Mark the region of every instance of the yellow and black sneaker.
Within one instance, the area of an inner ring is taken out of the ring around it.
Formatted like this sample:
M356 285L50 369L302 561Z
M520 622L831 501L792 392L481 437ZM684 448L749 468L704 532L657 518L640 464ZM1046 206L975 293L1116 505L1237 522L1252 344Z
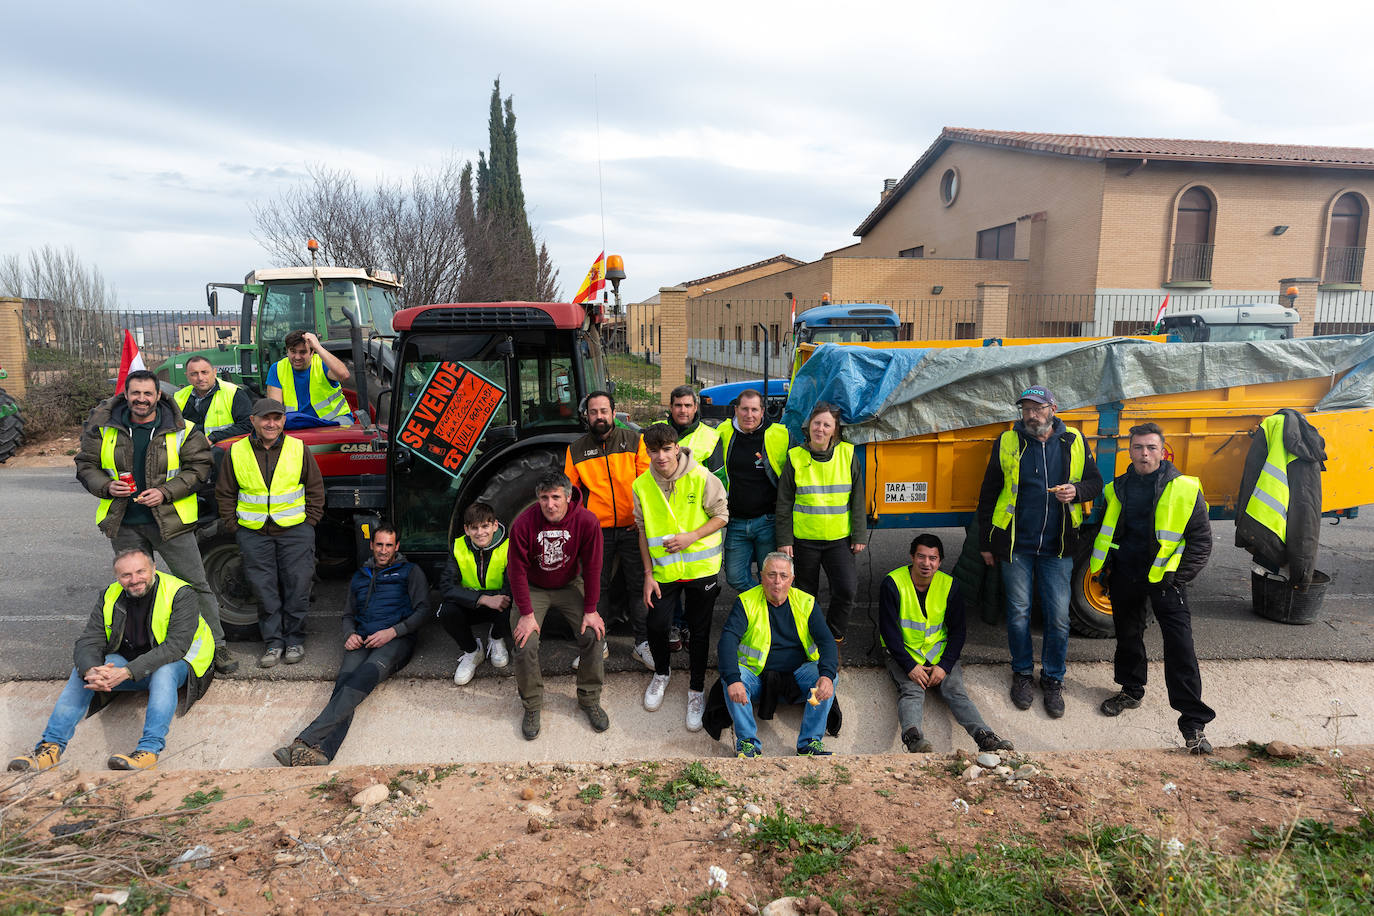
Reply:
M49 742L40 742L36 746L32 754L13 757L6 768L10 771L23 772L39 772L56 766L60 760L62 753L62 749L59 745Z
M113 755L108 758L107 765L111 770L143 770L153 768L156 764L158 757L156 753L144 750L136 750L129 755L119 754Z

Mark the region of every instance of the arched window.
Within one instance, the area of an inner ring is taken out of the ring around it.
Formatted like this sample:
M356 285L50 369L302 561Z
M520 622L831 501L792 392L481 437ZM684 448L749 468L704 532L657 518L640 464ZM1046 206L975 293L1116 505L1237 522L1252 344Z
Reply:
M1192 187L1180 197L1177 208L1171 276L1171 281L1210 281L1213 248L1214 202L1210 193L1202 187Z
M1327 283L1361 283L1364 250L1361 241L1363 236L1365 209L1359 195L1352 192L1342 195L1335 203L1332 210L1323 280Z

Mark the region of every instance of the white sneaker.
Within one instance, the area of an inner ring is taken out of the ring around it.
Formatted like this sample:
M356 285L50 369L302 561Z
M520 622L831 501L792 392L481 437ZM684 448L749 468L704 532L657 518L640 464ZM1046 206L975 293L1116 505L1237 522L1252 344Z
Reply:
M643 705L647 711L656 711L662 706L670 675L653 675L644 695Z
M703 691L695 691L688 689L687 698L686 725L689 732L696 732L702 730L705 702L705 695Z
M455 684L459 686L465 685L473 679L476 670L484 658L484 654L479 639L476 651L461 654L453 679Z
M487 650L487 656L493 666L498 669L506 667L510 662L509 654L503 639L499 638L493 638L488 641Z
M580 662L580 655L573 658L571 667L573 671L579 670ZM603 661L609 657L609 645L603 642L603 651L602 653Z
M639 660L651 671L655 670L655 663L647 640L637 644L632 653L632 657Z

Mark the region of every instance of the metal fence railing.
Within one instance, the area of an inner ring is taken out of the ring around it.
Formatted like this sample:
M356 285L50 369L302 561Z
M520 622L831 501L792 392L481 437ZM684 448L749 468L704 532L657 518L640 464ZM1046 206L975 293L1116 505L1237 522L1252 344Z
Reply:
M1175 243L1170 278L1174 282L1187 281L1201 281L1210 280L1214 248L1212 243Z
M153 369L172 354L213 347L223 340L228 343L238 343L239 326L236 319L217 318L204 311L122 310L107 311L75 308L48 300L25 300L23 315L30 375L37 381L41 375L79 362L117 368L121 355L125 330L132 332L146 366ZM227 336L221 338L220 331L227 331Z

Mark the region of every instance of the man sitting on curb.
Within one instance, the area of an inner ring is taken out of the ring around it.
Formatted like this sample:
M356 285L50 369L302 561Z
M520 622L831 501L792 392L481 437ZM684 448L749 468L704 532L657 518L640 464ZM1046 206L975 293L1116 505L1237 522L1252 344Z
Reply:
M206 691L213 679L214 637L199 611L199 596L189 584L166 573L155 573L152 557L142 548L121 551L113 561L117 581L106 588L75 644L73 670L55 706L39 743L31 754L12 758L7 768L12 771L41 771L57 765L81 718L105 707L114 692L144 691L149 694L142 737L132 753L111 755L107 765L116 771L153 768L163 748L174 713L185 713Z
M761 584L737 596L718 641L718 666L728 699L727 706L734 726L736 754L743 759L762 756L753 707L761 692L763 674L776 671L790 675L804 694L810 694L805 702L796 747L798 756L825 756L831 753L821 742L834 696L834 683L838 668L838 652L835 641L813 596L791 587L795 577L792 557L777 551L766 556Z
M330 700L323 711L288 746L274 750L274 757L284 766L324 765L333 759L349 730L355 710L379 684L404 668L412 656L418 632L428 618L428 584L423 571L400 554L397 530L388 524L375 527L371 543L372 558L352 576L342 621L345 651Z
M956 720L975 741L980 751L1013 750L1012 742L1000 738L988 727L964 689L962 669L958 661L966 637L964 604L957 581L939 569L943 556L943 543L937 536L923 532L910 543L911 566L896 569L884 580L880 592L878 627L880 640L887 651L887 668L898 688L898 713L902 741L910 753L925 753L934 749L921 731L924 698L927 692L934 689L944 698Z

